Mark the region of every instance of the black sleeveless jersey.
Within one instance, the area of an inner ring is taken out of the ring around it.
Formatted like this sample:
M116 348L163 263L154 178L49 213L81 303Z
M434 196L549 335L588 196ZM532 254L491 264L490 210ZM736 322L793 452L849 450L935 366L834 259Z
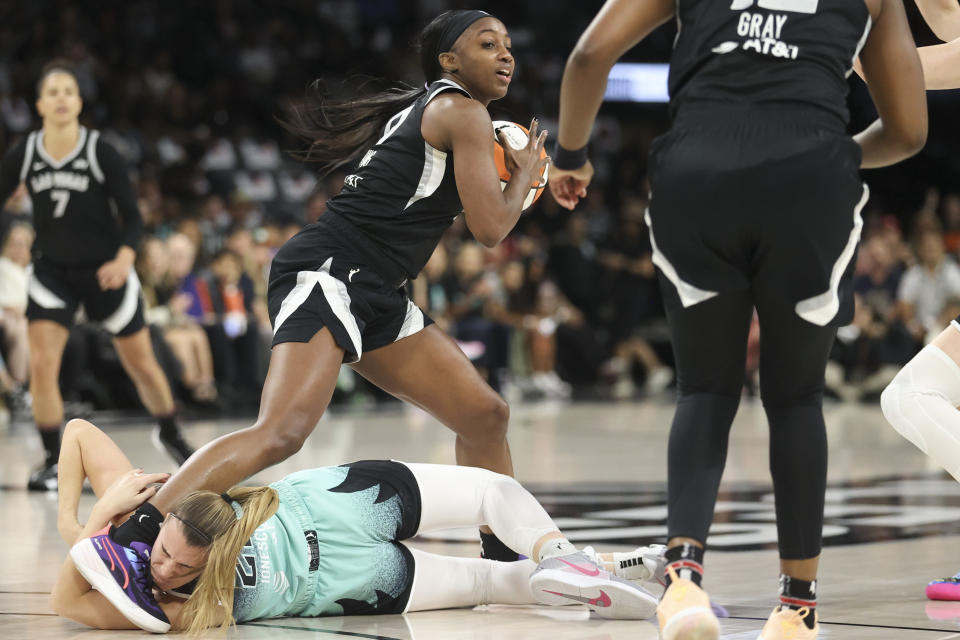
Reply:
M25 183L32 201L36 237L33 247L33 256L59 265L74 266L96 266L114 258L121 244L137 249L141 237L143 224L125 163L113 147L100 139L100 132L80 126L77 146L61 160L56 161L44 150L42 130L32 132L23 140L9 149L0 162L0 202L6 201L21 181Z
M388 121L379 140L366 152L353 172L345 178L343 189L328 202L328 210L345 218L372 242L376 250L398 266L408 278L416 277L431 255L446 230L463 210L456 186L452 153L436 149L424 140L421 131L422 115L429 102L443 91L458 91L470 97L460 85L448 80L438 80L429 85L425 94Z
M672 114L684 104L696 101L744 102L751 103L778 102L816 107L833 113L846 124L849 118L846 102L848 77L852 71L852 64L866 40L872 22L864 0L677 0L678 33L671 62L669 82Z

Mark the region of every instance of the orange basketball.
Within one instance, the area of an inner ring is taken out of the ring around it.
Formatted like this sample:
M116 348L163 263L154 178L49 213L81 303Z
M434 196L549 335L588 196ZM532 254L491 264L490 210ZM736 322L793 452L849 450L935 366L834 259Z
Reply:
M507 184L511 177L511 173L507 168L504 150L496 135L501 134L503 139L515 150L523 149L528 143L528 128L513 122L497 120L492 122L495 140L494 158L500 179L501 189L505 189ZM545 165L542 169L538 180L532 183L529 193L525 198L522 209L526 210L540 197L547 183L549 165ZM547 154L545 149L542 149L540 157L545 158Z

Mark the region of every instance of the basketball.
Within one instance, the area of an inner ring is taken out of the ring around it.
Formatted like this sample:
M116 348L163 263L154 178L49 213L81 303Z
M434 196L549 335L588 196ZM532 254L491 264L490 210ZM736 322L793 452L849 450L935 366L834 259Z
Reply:
M497 136L502 133L505 141L515 150L523 149L528 144L528 129L522 125L508 121L497 120L492 122L493 126L495 141L494 157L500 180L501 189L505 189L511 177L511 173L507 166L504 150ZM522 209L526 210L540 197L547 183L549 165L545 165L540 173L539 180L531 184L530 190L524 200ZM546 149L542 149L541 158L547 157Z

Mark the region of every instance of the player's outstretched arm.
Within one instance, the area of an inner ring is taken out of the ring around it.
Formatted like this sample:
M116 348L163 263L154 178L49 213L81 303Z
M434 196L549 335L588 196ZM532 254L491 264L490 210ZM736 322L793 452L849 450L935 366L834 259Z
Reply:
M854 137L863 149L862 168L888 166L918 153L925 143L928 127L926 98L921 63L908 24L902 0L882 0L873 27L860 55L863 71L880 118L865 130Z
M956 0L915 0L917 6L925 20L937 37L946 42L952 41L960 37L960 2Z

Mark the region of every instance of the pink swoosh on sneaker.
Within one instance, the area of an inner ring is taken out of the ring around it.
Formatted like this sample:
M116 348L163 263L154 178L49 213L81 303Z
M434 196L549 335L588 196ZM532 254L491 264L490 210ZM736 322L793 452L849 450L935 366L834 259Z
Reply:
M585 575L590 576L599 576L601 572L597 567L587 568L567 561L562 558L556 558L560 561L579 572Z

